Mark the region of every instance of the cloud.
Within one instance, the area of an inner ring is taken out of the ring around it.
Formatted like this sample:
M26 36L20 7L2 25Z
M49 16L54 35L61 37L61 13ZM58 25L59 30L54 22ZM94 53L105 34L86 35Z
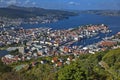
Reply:
M0 4L1 3L8 5L17 4L19 2L16 0L0 0Z
M34 2L32 2L32 5L36 5L36 3Z
M9 5L16 4L17 2L17 0L8 0L6 3Z
M1 3L5 1L4 0L0 0Z
M35 1L27 0L25 1L24 1L23 5L28 6L35 6L37 3Z
M26 0L25 3L26 4L30 3L30 0Z
M0 6L4 6L2 5L6 6L11 5L18 5L22 6L27 5L25 6L31 5L35 5L36 3L35 2L31 2L31 0L22 0L24 1L20 0L0 0Z
M71 1L72 2L67 3L70 5L81 5L79 3Z

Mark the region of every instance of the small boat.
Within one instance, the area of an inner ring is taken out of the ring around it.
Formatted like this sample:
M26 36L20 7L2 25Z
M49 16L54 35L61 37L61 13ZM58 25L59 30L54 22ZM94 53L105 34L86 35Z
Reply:
M94 39L99 39L101 37L99 36L98 36Z
M107 30L107 33L111 33L113 31L111 30Z

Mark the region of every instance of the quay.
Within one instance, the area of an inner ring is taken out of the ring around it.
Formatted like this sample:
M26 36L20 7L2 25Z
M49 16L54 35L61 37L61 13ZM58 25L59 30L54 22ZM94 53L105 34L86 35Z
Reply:
M95 44L86 46L87 47L74 46L75 45L71 46L73 43L83 40L87 38L93 37L100 33L105 32L107 33L109 29L106 25L102 24L100 25L87 25L80 27L70 29L66 30L53 30L50 28L42 28L26 29L20 28L22 29L17 29L2 31L0 33L0 46L8 46L8 45L12 48L8 48L8 50L18 49L18 54L16 55L11 55L9 54L2 57L2 61L7 64L8 64L19 61L32 60L30 59L41 57L48 56L61 55L65 55L74 54L74 55L90 53L94 54L95 52L103 50L105 48L106 50L106 46L112 46L116 45L117 42L113 41L107 41Z

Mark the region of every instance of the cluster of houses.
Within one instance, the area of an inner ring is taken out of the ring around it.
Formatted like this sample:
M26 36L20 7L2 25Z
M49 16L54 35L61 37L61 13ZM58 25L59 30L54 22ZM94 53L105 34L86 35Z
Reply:
M13 18L1 17L0 15L0 28L2 28L7 27L12 25L13 26L18 26L24 21L20 18L12 19Z
M28 70L40 64L50 64L54 67L60 67L65 65L69 65L71 62L76 61L76 58L78 58L71 55L69 56L65 57L67 58L59 57L61 58L53 56L53 57L49 59L51 60L46 60L46 59L38 61L33 61L30 63L19 65L14 68L15 71L19 71L23 69Z
M38 28L30 29L26 29L20 28L22 29L16 29L6 30L0 31L0 46L12 45L13 44L17 44L21 43L19 44L25 43L31 41L40 41L40 43L51 45L57 46L62 45L63 45L69 42L69 44L71 44L75 41L77 41L84 38L88 37L92 37L96 35L100 32L106 32L108 31L108 27L103 24L101 25L87 25L82 27L74 28L76 29L60 30L51 30L51 28Z
M62 16L57 16L59 17L52 15L48 15L50 16L38 16L25 19L26 18L18 18L14 19L5 17L1 17L0 15L0 28L8 27L13 26L20 26L22 24L29 24L27 23L32 24L44 23L42 24L46 23L50 23L59 21L60 19L64 19L60 17Z
M1 58L1 61L8 65L9 64L16 62L18 62L19 58L18 56L14 56L9 54L7 55L5 55L5 56Z
M102 32L108 32L108 27L103 24L99 25L87 25L85 26L72 29L64 30L53 30L50 28L42 28L26 29L26 30L22 28L20 29L15 30L1 31L0 36L0 43L3 42L1 43L5 45L20 44L15 48L18 49L18 54L16 55L11 55L9 54L3 57L2 58L2 62L6 63L4 64L9 64L20 61L24 61L28 60L35 59L42 57L48 56L65 55L71 55L71 54L75 56L81 54L86 54L88 53L95 54L95 52L102 51L114 46L118 46L117 45L120 40L118 37L112 37L108 39L110 40L104 40L98 43L97 43L83 47L77 46L71 46L71 44L73 44L75 42L82 40L82 39L92 37ZM57 66L62 65L62 61L61 60L57 60L57 62L54 60L52 60L53 64L55 62ZM117 36L120 34L118 33L116 36Z
M88 50L88 54L89 53L95 54L96 52L103 51L111 49L115 49L120 48L120 33L119 31L116 35L109 37L106 38L108 39L103 39L103 40L97 43L91 45L87 45L89 46L82 48Z

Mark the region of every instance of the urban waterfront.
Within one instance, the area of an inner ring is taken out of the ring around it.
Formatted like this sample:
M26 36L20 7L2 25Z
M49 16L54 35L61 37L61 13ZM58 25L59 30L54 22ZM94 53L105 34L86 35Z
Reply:
M79 16L69 17L71 18L63 20L56 22L52 23L40 24L24 24L19 27L22 27L26 29L30 28L34 28L38 27L36 28L43 27L49 27L53 29L65 29L74 28L79 26L83 26L87 24L103 24L107 25L110 29L111 31L112 29L112 33L106 34L108 35L104 34L98 34L100 35L97 35L101 37L98 39L96 39L96 35L94 38L86 39L85 38L84 43L81 41L80 41L74 44L77 45L75 44L80 45L84 45L84 46L92 44L96 42L98 42L102 40L102 38L109 37L117 33L118 31L119 33L120 27L120 16L106 16L91 14L79 14Z
M120 80L120 4L119 6L120 0L100 0L102 1L96 0L50 0L0 0L0 80Z
M116 16L104 16L92 14L81 14L78 16L71 17L68 19L60 20L60 21L52 23L38 24L23 24L18 27L23 27L25 29L38 28L43 27L47 27L51 28L55 30L60 30L72 28L75 28L79 26L83 26L87 24L89 25L90 24L104 24L108 26L112 31L111 33L103 34L102 33L95 36L94 37L82 40L79 41L74 43L73 45L82 46L86 46L91 44L96 43L102 40L103 40L103 38L112 36L113 35L117 33L118 31L119 33L120 28L120 24L119 20L120 22L120 17ZM6 54L7 54L7 50L6 53L4 55L2 54L0 54L0 56L4 56ZM5 52L4 50L2 51L1 49L1 52ZM100 38L97 38L98 37Z
M120 26L119 28L120 24L120 16L106 16L91 14L80 14L77 16L73 16L68 18L70 19L66 19L51 23L39 24L23 24L17 27L23 27L25 29L35 28L44 27L48 27L54 29L64 29L75 28L76 27L85 25L90 24L104 24L110 27L110 28L113 32L112 33L114 34L120 30Z
M71 17L68 19L61 20L57 22L52 23L40 24L26 24L20 25L20 27L24 27L25 29L32 28L45 27L49 27L55 29L62 29L75 28L76 27L85 25L90 24L105 24L109 26L113 31L113 33L115 33L119 31L120 29L119 25L120 27L120 16L104 16L92 14L80 14L79 16L75 16Z

